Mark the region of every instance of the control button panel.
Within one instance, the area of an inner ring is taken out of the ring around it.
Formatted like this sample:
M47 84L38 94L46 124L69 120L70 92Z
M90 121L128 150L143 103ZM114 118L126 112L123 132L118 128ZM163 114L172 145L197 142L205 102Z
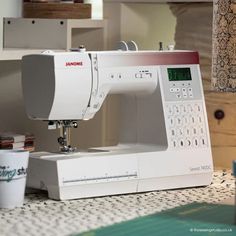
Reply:
M167 120L166 125L168 138L170 147L175 149L186 148L200 148L208 146L208 142L206 126L203 105L201 102L188 102L176 103L166 102L165 108L166 118Z
M135 78L142 79L147 79L152 78L152 73L150 71L146 70L147 71L139 71L139 72L135 74Z
M176 95L174 96L177 100L184 99L182 100L186 100L190 98L194 99L192 98L194 98L193 90L191 83L183 83L175 84L177 83L172 83L170 87L169 91L171 95Z
M122 80L139 79L147 79L147 80L155 78L155 75L153 74L155 70L153 68L149 69L142 70L134 69L127 70L127 68L123 69L121 69L116 71L113 69L109 74L109 72L104 75L109 81L119 80L119 82L122 78ZM125 69L125 73L124 71ZM120 72L121 71L123 72Z

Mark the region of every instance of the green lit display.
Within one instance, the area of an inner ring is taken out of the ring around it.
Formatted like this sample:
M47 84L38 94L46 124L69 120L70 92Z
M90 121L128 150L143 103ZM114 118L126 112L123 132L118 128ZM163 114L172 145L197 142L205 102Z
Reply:
M167 68L169 81L187 81L192 80L191 73L191 72L190 68Z

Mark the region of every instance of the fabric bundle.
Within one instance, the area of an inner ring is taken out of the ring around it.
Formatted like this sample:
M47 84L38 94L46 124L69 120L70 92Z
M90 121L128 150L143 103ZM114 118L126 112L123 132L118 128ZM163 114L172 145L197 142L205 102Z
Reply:
M12 133L0 133L0 149L12 149L14 150L19 149L23 150L34 151L34 141L35 139L33 134L28 133L24 135L20 134Z

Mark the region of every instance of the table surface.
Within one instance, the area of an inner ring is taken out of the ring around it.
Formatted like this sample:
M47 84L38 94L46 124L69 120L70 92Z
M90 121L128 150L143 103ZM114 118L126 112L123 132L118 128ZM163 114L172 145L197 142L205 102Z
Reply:
M47 198L47 194L43 193L27 194L25 200L24 207L12 209L0 209L0 235L5 236L18 235L16 236L53 235L71 235L79 233L120 222L155 213L181 206L195 202L218 203L233 197L235 192L234 178L229 171L220 171L214 171L212 184L206 187L189 188L185 189L158 191L144 193L102 197L96 198L65 201L55 201Z

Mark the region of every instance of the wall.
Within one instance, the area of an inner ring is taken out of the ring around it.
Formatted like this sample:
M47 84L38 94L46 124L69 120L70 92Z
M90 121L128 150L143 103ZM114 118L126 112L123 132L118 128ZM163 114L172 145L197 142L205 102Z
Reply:
M22 7L21 6L21 1L19 0L1 0L0 5L0 22L3 22L1 21L3 17L10 17L21 16ZM4 31L3 30L3 24L0 24L0 32ZM0 38L0 44L2 44L2 38Z
M1 109L0 116L0 131L5 131L14 130L21 125L21 121L25 119L25 116L22 104L22 97L20 87L21 87L20 80L20 63L16 61L6 62L8 61L0 61L0 111ZM17 0L2 0L0 4L0 18L7 17L14 17L21 16L21 1ZM3 31L3 25L0 25L0 30Z
M212 29L213 7L212 3L195 3L190 4L171 4L171 9L178 19L177 22L176 32L175 36L177 48L187 49L191 48L200 51L200 61L205 93L206 104L207 108L213 155L214 161L214 165L217 167L231 168L232 164L232 160L235 160L236 146L236 113L234 108L236 105L236 96L232 93L220 93L215 91L211 88L212 52ZM224 111L225 117L221 120L217 120L215 117L215 111L220 110ZM218 31L222 30L227 32L227 22L220 17L223 27L214 28ZM219 1L214 3L216 4L220 3L224 11L228 9L227 4L222 1ZM232 16L232 9L228 16L231 22L230 26L232 27L234 23ZM216 64L222 65L222 61L218 60L213 62ZM227 62L226 58L226 54L220 54L223 55L223 60ZM224 81L225 76L222 76L222 81ZM223 35L224 40L228 38ZM225 41L220 41L224 45Z
M174 4L170 10L168 4L125 4L107 3L105 7L105 17L109 19L108 29L109 27L108 48L110 49L114 48L117 41L121 40L135 40L138 44L140 49L158 49L158 41L163 41L165 45L172 43L176 40L176 46L180 48L193 48L201 52L201 63L204 79L204 83L213 150L214 160L216 166L230 167L236 153L236 114L233 108L236 104L236 98L234 94L220 94L210 91L211 46L209 46L211 41L211 19L212 15L211 4L207 3L206 7L202 7L198 2L196 5L203 14L200 18L199 12L187 9L176 11ZM58 146L56 141L59 134L59 131L48 131L46 123L37 121L32 121L27 118L24 109L21 87L20 61L0 61L0 131L9 130L20 132L31 131L37 136L37 150L56 150ZM109 114L104 118L101 113L96 116L96 119L88 122L82 122L79 129L73 131L73 142L76 146L87 147L91 144L97 146L101 144L102 128L98 125L101 119L106 123L106 144L115 144L118 140L118 128L117 123L119 119L119 99L112 97L107 103L105 107ZM0 7L0 17L5 16L19 16L21 11L20 0L1 0ZM214 118L214 111L222 108L225 112L225 118L219 122ZM198 41L196 36L201 37L201 43ZM189 34L196 32L194 38ZM185 32L185 36L180 32ZM182 41L188 39L188 42ZM181 5L177 4L177 8ZM191 21L188 20L190 16Z
M27 117L25 113L22 93L21 84L21 61L0 61L0 126L0 132L9 131L21 133L29 132L33 132L37 137L37 144L39 150L46 148L50 148L54 149L57 148L56 138L57 134L52 131L48 136L46 126L43 122L30 121ZM20 17L22 9L20 0L1 0L0 5L0 17ZM1 24L0 28L1 32L3 30Z
M21 14L22 7L21 6L21 1L19 0L1 0L0 7L1 5L0 10L0 17L7 16L11 17L12 16L20 16Z
M108 20L108 32L107 45L108 49L116 49L116 43L122 40L127 41L133 40L137 43L140 50L151 49L158 49L159 45L158 44L161 40L165 46L174 43L174 38L176 19L170 10L167 4L125 4L106 2L104 5L104 18ZM105 143L108 145L114 145L118 143L119 139L120 102L119 95L113 95L107 100L106 107L106 122ZM163 19L165 19L165 23L163 23Z
M131 4L106 3L104 9L105 16L109 18L109 45L110 49L118 40L135 40L138 44L140 49L158 49L158 41L163 41L166 45L174 41L177 49L192 49L200 52L200 61L204 87L211 138L214 163L215 167L223 167L230 168L233 159L235 159L236 149L236 113L234 108L236 104L236 97L234 94L218 93L211 90L211 73L212 51L212 27L213 3L185 3L157 4L159 3L152 4L148 3L144 4L135 3ZM225 113L225 118L219 122L215 119L214 114L217 109L222 109Z
M165 47L169 44L174 44L174 35L175 31L176 19L170 10L168 4L122 4L121 15L121 39L126 41L133 40L137 43L140 49L148 50L151 49L158 49L160 41L164 43Z
M59 130L47 130L47 122L29 120L25 112L21 84L21 61L0 61L0 132L7 131L11 131L20 133L31 132L36 136L36 150L57 151L58 147L57 139L59 135ZM79 128L73 130L72 134L73 140L73 145L83 148L90 146L100 146L102 143L102 127L101 125L102 115L101 111L93 120L79 123ZM21 0L0 0L0 17L17 17L21 16ZM99 47L104 43L99 41L96 45ZM0 29L2 32L2 25L0 25Z
M18 129L18 126L21 125L22 121L26 119L22 99L21 89L20 70L20 61L0 61L0 107L1 111L0 122L0 130L3 131L15 130Z
M0 61L0 115L0 132L9 131L16 132L20 133L31 132L35 134L37 138L37 150L56 150L57 146L57 141L58 132L52 131L48 131L46 123L37 121L32 121L28 119L25 112L23 99L21 85L21 61Z
M59 136L59 130L48 130L47 126L47 122L39 121L35 121L28 119L25 112L22 92L21 81L21 61L0 61L0 132L7 131L11 131L20 133L31 132L35 135L36 139L36 150L53 151L58 151L58 146L57 139ZM102 118L103 113L99 112L94 119L84 122L79 123L79 127L73 130L72 135L72 144L80 148L86 148L90 146L98 146L102 145L102 125L100 125Z
M236 149L236 111L233 109L236 105L236 97L234 94L218 93L212 91L210 86L211 80L211 61L212 55L211 51L212 33L212 3L200 3L164 4L144 4L138 3L134 4L106 3L104 7L105 18L109 18L108 25L108 49L114 49L117 41L124 40L133 40L137 42L140 49L158 49L158 42L163 41L165 46L174 42L177 49L192 49L200 51L201 61L201 68L203 79L207 109L211 136L212 148L215 166L225 167L230 168L232 160L235 159ZM100 117L106 125L106 144L116 144L118 140L119 126L119 98L113 96L107 101L105 109L108 111L106 117ZM86 146L87 141L93 132L89 131L89 127L99 132L102 132L95 122L82 124L81 130L77 131L82 135L75 135L79 138L74 139L79 144L81 143ZM222 109L225 113L225 118L219 122L215 119L214 114L217 109ZM99 137L95 142L99 142Z

